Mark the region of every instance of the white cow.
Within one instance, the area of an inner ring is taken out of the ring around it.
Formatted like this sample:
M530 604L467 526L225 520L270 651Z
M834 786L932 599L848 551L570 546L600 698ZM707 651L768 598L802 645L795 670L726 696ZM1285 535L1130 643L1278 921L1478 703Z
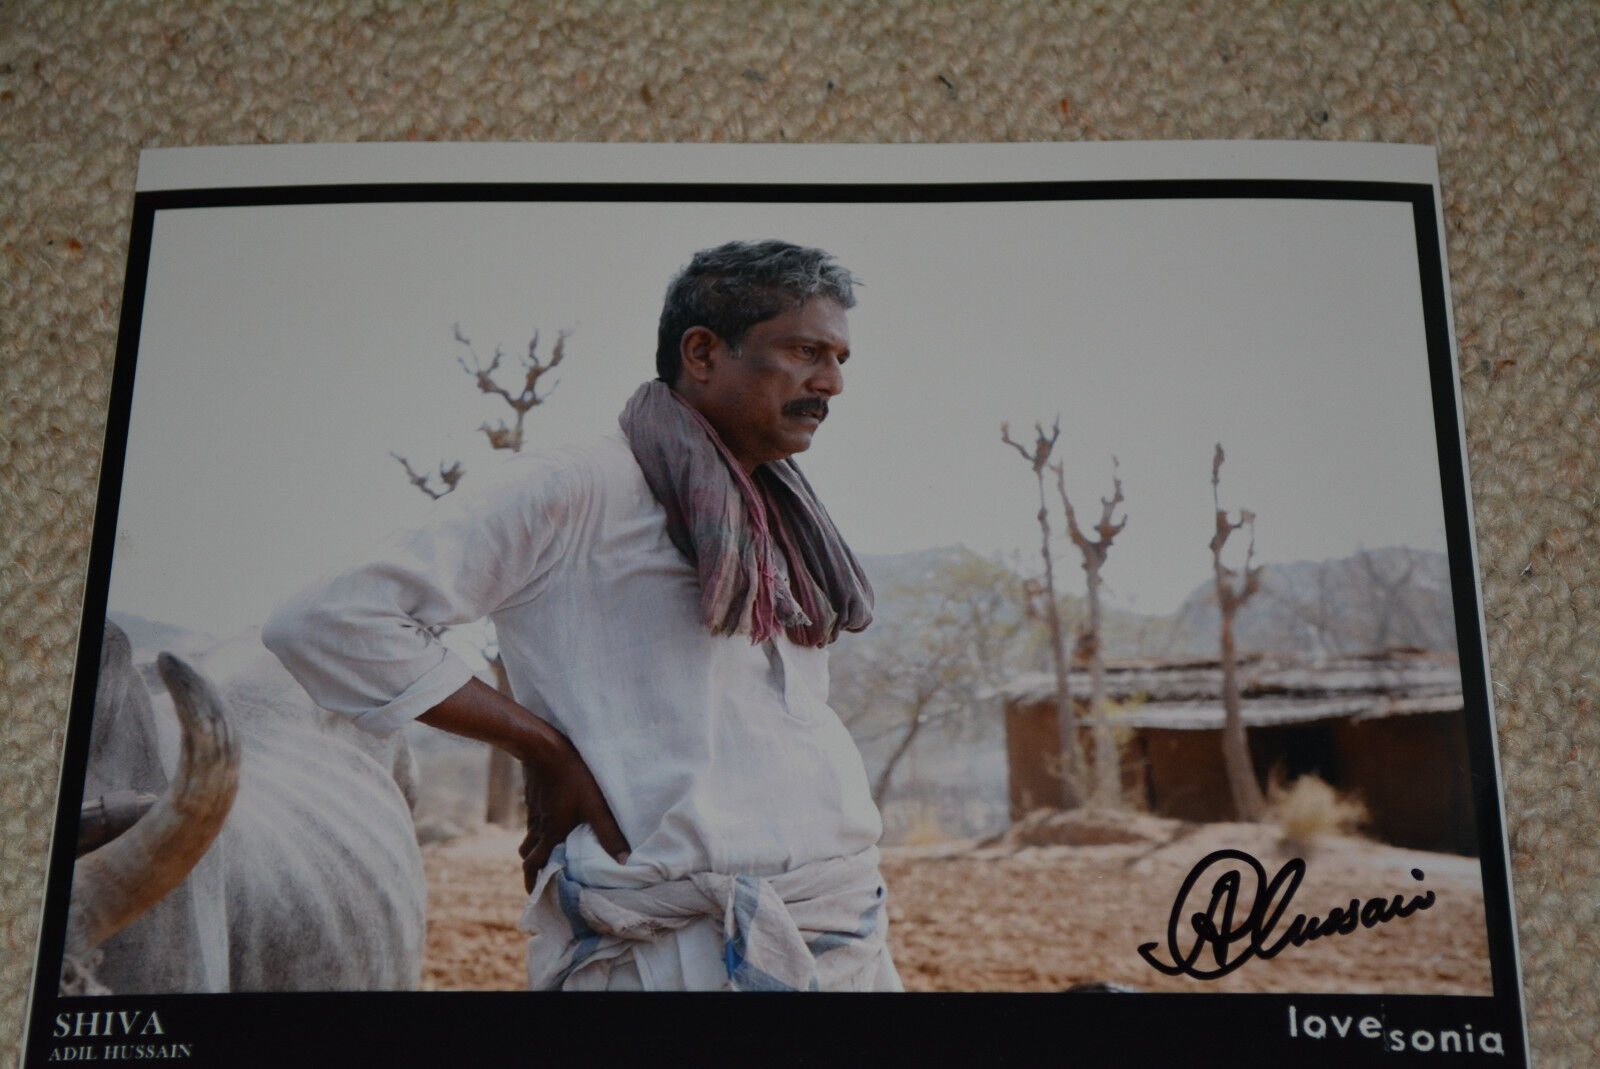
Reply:
M79 858L75 868L62 985L64 993L412 989L420 982L426 886L410 810L413 759L401 733L380 738L320 709L266 651L250 638L217 648L200 659L198 671L164 654L159 668L184 737L170 780L161 760L161 711L133 663L127 637L107 621L84 795L85 817L126 809L128 791L161 796L130 828Z

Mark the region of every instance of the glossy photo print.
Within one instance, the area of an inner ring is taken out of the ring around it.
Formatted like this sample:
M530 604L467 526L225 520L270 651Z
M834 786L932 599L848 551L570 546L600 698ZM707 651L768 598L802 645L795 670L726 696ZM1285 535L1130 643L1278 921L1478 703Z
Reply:
M355 146L152 151L142 166L26 1063L159 1059L197 1064L520 1062L531 1050L591 1064L680 1064L710 1030L723 1060L803 1064L844 1034L863 1059L1039 1057L1086 1033L1079 1056L1154 1064L1192 1057L1351 1065L1436 1056L1518 1065L1526 1058L1433 151L1405 146L1167 144L985 147ZM657 1038L625 1050L597 1040L621 1014Z

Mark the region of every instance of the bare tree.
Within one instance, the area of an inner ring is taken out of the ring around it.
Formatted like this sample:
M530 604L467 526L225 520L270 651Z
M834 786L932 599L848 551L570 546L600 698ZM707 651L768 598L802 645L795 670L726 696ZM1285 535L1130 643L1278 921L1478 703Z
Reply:
M1056 699L1061 737L1061 756L1062 804L1064 808L1077 808L1083 804L1083 760L1078 741L1077 720L1071 704L1066 656L1054 581L1049 522L1044 479L1044 471L1059 435L1059 415L1047 437L1040 423L1036 423L1036 441L1031 452L1010 437L1008 422L1001 425L1001 441L1011 446L1031 465L1038 484L1039 504L1037 519L1040 526L1046 600L1046 615L1056 687Z
M519 453L524 443L524 424L527 413L548 399L549 391L539 394L538 381L562 362L567 331L560 332L547 362L538 356L539 335L536 330L521 361L522 381L516 394L498 383L494 377L505 354L498 345L486 368L458 323L452 327L455 341L464 346L471 361L458 356L456 361L473 380L481 393L499 397L515 414L509 426L504 420L479 426L492 449ZM500 749L489 747L485 818L489 823L516 826L523 822L523 786L512 757ZM466 473L460 461L439 464L437 476L415 472L407 458L391 451L390 455L403 466L408 481L429 499L438 500L455 490ZM510 697L509 678L497 651L485 654L500 691Z
M872 787L873 800L881 809L892 777L897 767L910 751L921 731L932 723L950 716L952 711L939 699L960 682L960 667L956 662L959 651L947 639L926 652L929 656L886 668L882 676L886 697L899 690L898 703L903 712L901 736L886 759Z
M1115 537L1124 529L1127 519L1125 510L1120 522L1114 520L1114 513L1124 499L1116 461L1113 456L1113 496L1101 499L1102 513L1094 529L1098 537L1092 542L1082 532L1065 486L1063 463L1052 464L1068 527L1068 534L1083 556L1082 566L1086 574L1088 620L1080 629L1074 657L1089 666L1091 681L1088 715L1093 725L1095 752L1093 793L1096 804L1115 807L1120 801L1120 757L1111 726L1105 722L1105 673L1102 639L1100 589L1102 583L1101 571Z
M1220 642L1225 717L1222 738L1224 764L1236 813L1243 820L1258 821L1265 812L1265 800L1255 775L1241 716L1241 701L1233 626L1237 610L1260 589L1261 566L1253 566L1255 513L1241 508L1238 521L1230 521L1227 511L1221 508L1219 495L1220 469L1224 461L1224 450L1219 442L1215 448L1212 479L1215 516L1215 532L1210 542L1213 557L1216 593L1221 617ZM1223 564L1223 548L1231 534L1242 527L1248 528L1250 538L1241 575Z
M927 577L882 592L883 618L868 635L855 636L831 663L832 702L857 742L868 746L890 739L894 741L873 783L873 797L882 808L897 770L911 755L918 740L936 728L951 738L993 725L985 715L992 707L982 692L1009 679L1016 648L1012 640L1027 624L1017 605L1015 574L998 564L970 555L943 563Z

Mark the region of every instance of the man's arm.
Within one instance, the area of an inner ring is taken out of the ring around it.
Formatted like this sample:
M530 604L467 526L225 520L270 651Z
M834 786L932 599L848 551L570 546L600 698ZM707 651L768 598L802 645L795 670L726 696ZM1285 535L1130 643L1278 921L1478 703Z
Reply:
M587 765L564 735L508 697L472 677L470 668L441 644L432 630L483 618L509 602L534 596L540 579L568 553L579 524L550 518L582 516L590 504L591 481L580 471L546 462L525 461L505 477L445 500L427 525L392 536L366 563L317 581L282 603L263 627L262 640L319 705L374 731L393 731L413 719L499 747L524 762L529 784L530 833L521 850L526 880L530 883L558 845L577 824L589 823L603 847L616 855L629 849Z
M458 691L473 674L469 666L438 641L437 631L488 617L507 605L536 597L543 579L571 551L578 524L567 521L589 509L590 484L577 473L530 459L475 488L455 494L436 505L426 525L390 534L361 564L319 578L281 603L262 627L262 640L322 708L354 719L359 726L381 733L398 729Z
M630 849L593 775L572 743L553 727L481 680L475 678L418 717L419 721L451 733L482 741L504 750L523 763L527 780L528 832L519 849L523 862L525 888L531 892L537 875L556 848L577 825L589 823L602 847L621 860Z

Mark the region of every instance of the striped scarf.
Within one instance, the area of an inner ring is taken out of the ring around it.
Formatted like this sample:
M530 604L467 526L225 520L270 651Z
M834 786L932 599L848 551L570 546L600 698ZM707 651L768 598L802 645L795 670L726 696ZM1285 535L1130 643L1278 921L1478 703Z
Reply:
M657 380L642 385L629 400L618 421L653 494L666 510L668 537L696 568L700 584L702 619L714 635L749 634L753 643L764 642L783 630L796 645L821 648L835 640L842 630L861 631L870 623L874 595L864 573L798 467L790 459L762 464L748 477L708 422L666 384Z

